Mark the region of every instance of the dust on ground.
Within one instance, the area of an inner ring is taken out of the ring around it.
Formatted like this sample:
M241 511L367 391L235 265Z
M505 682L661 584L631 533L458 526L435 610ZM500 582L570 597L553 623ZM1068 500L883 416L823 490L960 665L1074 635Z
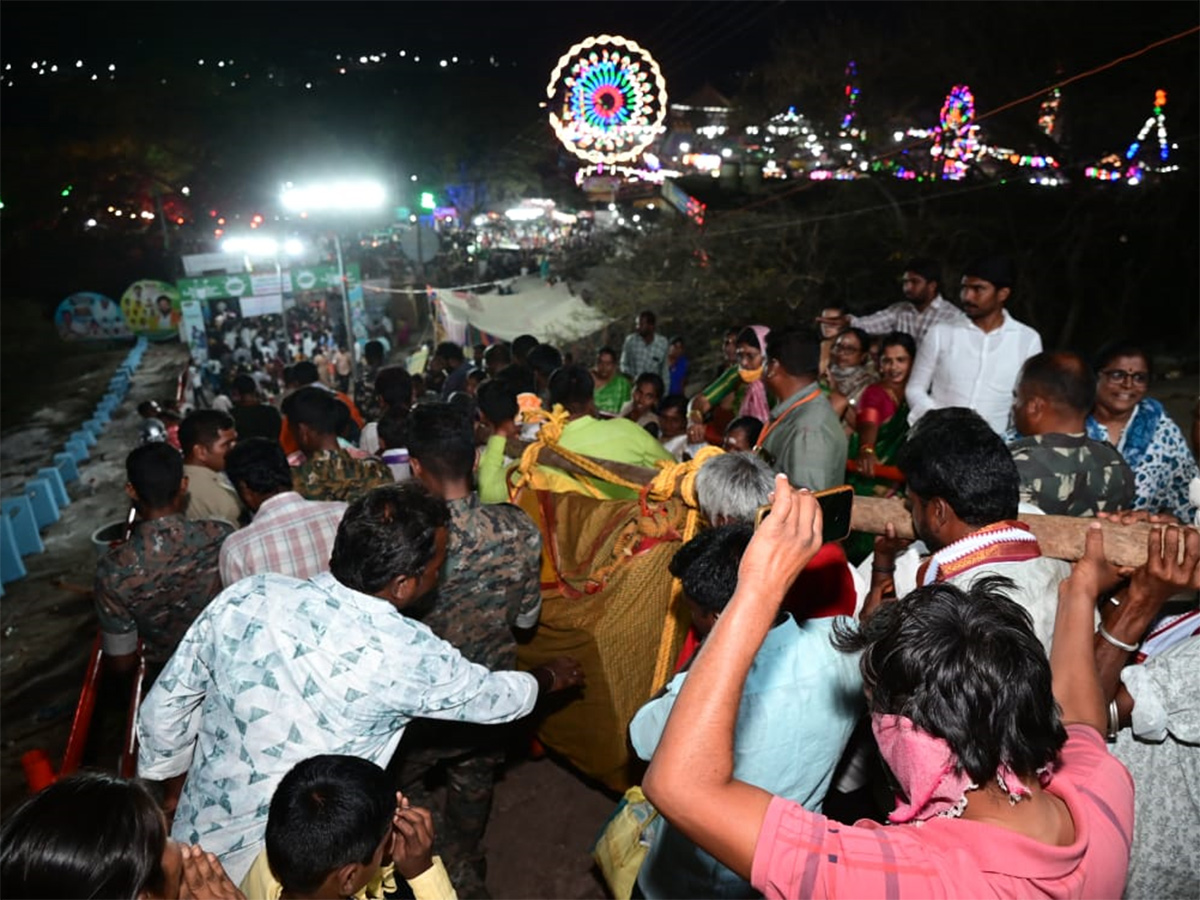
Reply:
M170 398L188 352L178 344L150 345L128 394L80 468L80 480L67 486L72 502L62 510L62 519L42 532L46 552L24 557L28 576L5 585L0 616L0 814L6 815L28 795L20 756L30 749L44 748L56 769L60 765L97 627L89 593L97 561L90 534L126 516L124 458L137 441L139 401ZM487 851L489 891L498 898L604 898L606 894L588 852L595 834L615 806L616 796L590 785L553 759L525 759L512 762L497 786L493 812L484 843ZM0 491L7 496L16 493L25 479L51 463L66 437L89 417L127 351L90 352L82 364L76 360L39 377L38 389L54 400L33 412L22 424L0 433ZM117 765L117 735L124 720L123 697L102 694L94 731L99 732L85 763L113 772ZM23 389L9 378L4 394Z

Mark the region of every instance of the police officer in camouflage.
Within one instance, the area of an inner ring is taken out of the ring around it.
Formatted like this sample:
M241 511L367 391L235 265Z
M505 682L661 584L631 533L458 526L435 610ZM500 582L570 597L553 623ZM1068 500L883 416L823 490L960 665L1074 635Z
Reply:
M415 405L410 414L408 446L413 476L448 503L450 514L447 555L436 593L426 611L414 609L410 612L470 660L495 671L516 668L516 636L536 627L541 607L540 582L541 538L535 523L520 509L508 504L483 505L470 485L475 458L472 423L456 408L445 402ZM418 720L408 728L394 763L399 788L416 805L432 808L440 852L460 897L486 897L486 862L481 845L490 812L494 782L513 732L502 727ZM426 782L444 769L447 785L444 810L430 798Z
M1079 355L1067 352L1043 352L1029 358L1023 365L1014 394L1013 425L1022 437L1008 444L1021 479L1020 499L1054 515L1087 516L1130 508L1134 497L1134 474L1113 445L1087 437L1084 422L1095 401L1095 377Z
M150 675L156 675L172 654L189 625L222 588L218 567L220 544L235 530L233 525L218 519L192 520L185 517L188 486L180 453L166 443L154 442L136 448L126 457L127 491L139 514L128 540L109 549L97 564L94 594L104 650L117 670L131 667L140 636Z

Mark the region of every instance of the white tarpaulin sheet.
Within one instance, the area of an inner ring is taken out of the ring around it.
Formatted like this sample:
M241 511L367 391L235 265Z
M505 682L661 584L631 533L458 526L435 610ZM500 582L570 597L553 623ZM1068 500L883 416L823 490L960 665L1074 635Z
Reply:
M608 324L609 319L587 304L577 295L573 296L562 280L552 286L538 276L530 275L511 280L512 293L503 295L493 292L482 295L464 291L436 290L433 295L438 307L438 318L448 339L464 344L474 339L468 336L468 327L497 339L509 341L526 332L545 342L560 343L572 341L594 333Z

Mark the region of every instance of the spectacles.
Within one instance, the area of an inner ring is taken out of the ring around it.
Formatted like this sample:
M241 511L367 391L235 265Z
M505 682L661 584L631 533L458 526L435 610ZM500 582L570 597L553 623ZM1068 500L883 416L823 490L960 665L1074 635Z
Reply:
M863 348L857 345L850 345L842 343L835 343L832 348L832 352L858 353L862 352Z
M1143 386L1148 384L1149 380L1149 373L1144 371L1130 371L1115 369L1110 370L1103 370L1100 374L1106 377L1107 381L1111 384L1121 384L1131 380L1134 384Z

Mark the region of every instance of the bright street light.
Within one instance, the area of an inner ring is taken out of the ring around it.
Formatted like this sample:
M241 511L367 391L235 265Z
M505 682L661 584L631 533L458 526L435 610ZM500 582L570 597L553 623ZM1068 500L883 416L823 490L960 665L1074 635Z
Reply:
M281 204L290 211L336 210L355 210L376 209L382 206L386 199L386 189L378 182L367 180L356 180L313 184L306 186L289 186L281 194Z
M226 253L237 253L255 257L273 257L278 255L281 250L289 256L299 256L305 251L301 240L294 238L285 239L282 243L273 238L264 236L242 236L229 238L222 242L222 251Z
M277 255L280 246L275 239L268 237L232 237L224 240L221 246L224 253L240 253L249 256L269 257Z

